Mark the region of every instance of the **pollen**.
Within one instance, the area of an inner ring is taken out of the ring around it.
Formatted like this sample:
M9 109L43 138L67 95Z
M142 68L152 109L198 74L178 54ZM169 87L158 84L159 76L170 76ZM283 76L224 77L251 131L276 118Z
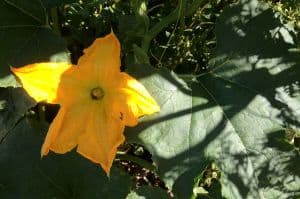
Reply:
M95 100L100 100L104 97L104 93L103 89L99 87L96 87L92 89L90 93L92 99Z

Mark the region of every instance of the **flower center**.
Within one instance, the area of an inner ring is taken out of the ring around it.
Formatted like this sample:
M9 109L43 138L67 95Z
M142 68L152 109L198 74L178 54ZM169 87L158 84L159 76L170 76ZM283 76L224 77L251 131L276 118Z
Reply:
M104 92L102 88L98 87L94 88L93 88L90 93L92 99L97 100L101 100L104 96Z

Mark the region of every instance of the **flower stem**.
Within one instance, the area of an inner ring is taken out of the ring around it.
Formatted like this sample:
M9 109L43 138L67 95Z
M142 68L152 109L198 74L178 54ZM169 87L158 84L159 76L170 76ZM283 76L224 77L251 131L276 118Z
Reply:
M53 25L52 23L52 27L53 31L54 32L59 35L61 35L59 23L58 14L58 8L56 7L52 8L51 8L50 12Z
M171 24L179 18L181 19L185 16L188 16L193 14L198 8L201 4L202 4L203 0L194 0L192 4L188 7L186 5L186 0L180 0L175 10L151 28L144 37L142 43L142 49L146 52L148 51L151 41L154 38L165 28Z

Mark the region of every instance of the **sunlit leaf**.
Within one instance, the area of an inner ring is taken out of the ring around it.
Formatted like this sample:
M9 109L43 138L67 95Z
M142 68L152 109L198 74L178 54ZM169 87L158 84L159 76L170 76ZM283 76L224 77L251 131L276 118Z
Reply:
M149 149L158 168L158 173L178 198L191 198L194 181L210 162L215 162L221 172L222 195L228 198L287 198L299 195L300 186L299 153L295 148L277 147L278 134L285 131L285 127L300 128L300 88L299 84L300 70L300 62L299 49L296 44L296 38L292 27L282 23L279 15L255 0L241 2L235 6L224 11L217 26L217 37L218 43L216 56L211 62L209 71L196 77L192 77L185 83L173 74L166 71L155 71L145 66L131 67L132 73L141 78L149 91L158 101L161 107L159 115L146 118L137 128L127 130L127 136L130 140L144 145Z

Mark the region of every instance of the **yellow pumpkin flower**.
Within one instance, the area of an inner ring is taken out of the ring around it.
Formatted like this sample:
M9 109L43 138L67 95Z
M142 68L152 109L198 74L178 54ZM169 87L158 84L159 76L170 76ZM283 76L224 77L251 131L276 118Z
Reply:
M120 44L113 32L104 37L96 39L90 47L84 50L84 54L79 60L77 66L73 66L67 63L37 63L18 68L10 68L13 72L20 80L24 88L30 96L38 102L44 101L48 103L59 104L60 109L57 115L51 124L41 150L41 156L48 155L49 150L62 154L68 152L77 146L77 152L94 162L99 163L108 175L116 154L117 148L125 139L123 133L125 126L133 126L137 125L139 116L155 113L161 109L147 91L142 84L128 74L120 71Z

